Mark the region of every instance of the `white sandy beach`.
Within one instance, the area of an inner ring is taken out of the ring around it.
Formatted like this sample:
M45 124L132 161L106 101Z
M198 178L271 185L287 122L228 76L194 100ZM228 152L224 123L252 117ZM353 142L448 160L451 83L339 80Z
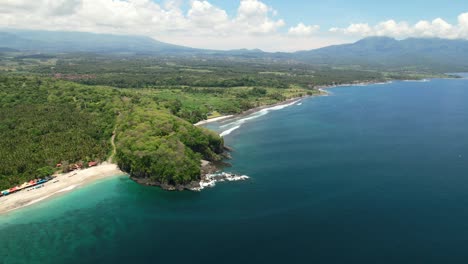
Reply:
M233 115L225 115L223 116L218 117L214 118L213 118L206 120L201 121L195 124L195 126L199 126L214 122L220 121L226 119L233 117Z
M4 197L0 197L0 214L6 213L16 209L31 205L57 195L68 192L78 187L80 187L97 180L124 174L117 166L116 164L104 163L102 164L88 169L78 170L64 174L60 174L54 179L44 184L44 187L37 189L27 190L23 190Z

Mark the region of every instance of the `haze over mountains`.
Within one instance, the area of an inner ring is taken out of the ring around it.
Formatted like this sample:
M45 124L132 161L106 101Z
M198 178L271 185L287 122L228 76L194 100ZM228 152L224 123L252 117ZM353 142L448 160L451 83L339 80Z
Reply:
M164 53L186 51L190 51L194 49L160 42L148 37L140 36L128 36L105 34L99 34L80 32L35 31L33 30L7 30L0 32L0 47L17 49L24 51L33 51L55 53L82 52L105 53Z
M301 51L294 54L299 59L308 62L312 62L320 64L341 65L345 65L354 64L358 65L391 66L395 67L404 65L408 66L439 67L466 67L468 64L468 40L453 40L434 38L410 38L403 40L396 40L392 38L384 37L369 37L352 44L332 46L310 51Z
M326 65L354 65L376 67L416 67L437 70L463 70L468 69L468 40L458 39L454 40L431 38L412 38L401 40L385 37L369 37L351 44L336 45L313 50L290 53L270 53L259 50L248 50L244 49L227 51L219 51L198 49L170 44L158 41L148 37L140 36L129 36L75 32L38 31L32 30L2 30L0 34L0 52L10 52L15 50L45 53L63 53L82 52L112 54L161 55L168 55L199 56L203 55L245 57L263 59L277 59L292 60L307 63Z

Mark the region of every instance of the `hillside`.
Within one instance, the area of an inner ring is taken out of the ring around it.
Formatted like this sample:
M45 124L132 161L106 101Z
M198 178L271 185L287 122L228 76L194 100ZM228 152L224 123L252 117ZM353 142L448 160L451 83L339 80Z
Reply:
M460 70L468 69L468 40L429 39L423 39L411 38L403 40L396 40L392 38L382 37L369 37L351 44L331 46L315 50L297 52L293 54L294 58L301 61L314 64L343 65L377 66L383 68L408 67L417 67L421 70L431 69L434 70L443 70L447 69Z
M29 51L55 53L61 53L84 52L109 54L110 53L132 53L167 54L185 52L194 52L196 49L169 44L158 41L148 37L140 36L129 36L80 32L45 31L25 30L4 30L0 35L0 47L15 49L25 51Z

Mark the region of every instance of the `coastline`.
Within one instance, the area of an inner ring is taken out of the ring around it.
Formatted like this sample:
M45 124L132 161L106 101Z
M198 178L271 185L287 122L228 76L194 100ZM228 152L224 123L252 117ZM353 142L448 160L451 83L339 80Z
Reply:
M378 85L391 84L391 83L400 81L403 82L428 82L434 79L439 79L442 77L426 77L428 78L414 79L390 79L379 81L362 81L358 82L358 81L350 83L338 84L324 85L313 87L316 89L325 92L326 88L327 89L350 86L359 86ZM452 77L448 76L444 78L441 79L457 79Z
M211 123L220 121L224 122L228 122L235 119L244 117L260 111L266 109L274 107L282 106L290 104L302 99L312 97L328 95L328 92L317 87L316 90L318 90L320 93L310 95L306 95L299 97L295 97L291 98L272 104L263 105L259 106L249 109L237 114L225 115L219 117L201 121L193 125L198 126L202 126Z
M224 120L225 119L227 119L232 117L235 115L224 115L214 118L206 119L208 120L203 120L193 125L197 126L200 126L211 123Z
M22 191L11 195L0 198L0 215L6 214L12 211L29 206L60 195L65 194L75 189L105 178L113 177L127 174L119 169L117 165L111 163L105 162L97 166L86 169L78 170L63 174L59 174L55 179L44 184L43 188ZM221 121L226 122L245 117L260 111L271 108L285 106L296 103L300 100L311 97L329 95L325 89L344 86L354 86L378 84L383 82L361 82L359 83L342 84L336 85L318 86L314 88L320 92L316 94L307 95L287 99L277 103L259 106L234 115L224 115L219 117L201 121L193 125L202 126L211 123ZM182 189L194 190L200 187L203 189L204 183L213 182L206 177L220 170L220 168L212 162L202 161L202 180L199 182L194 182L185 186L163 186L160 184L149 184L143 180L132 179L142 185L154 185L166 190L184 190ZM388 81L387 84L393 81Z
M238 114L223 115L218 117L200 121L193 125L197 126L201 126L212 123L220 121L224 122L238 118L247 116L256 112L272 107L286 105L298 100L304 99L310 97L321 96L325 96L330 94L325 90L334 88L350 86L362 86L384 84L389 84L395 81L430 81L430 78L423 79L411 79L401 80L391 79L383 81L362 81L349 83L337 84L315 86L314 89L320 92L319 94L306 95L299 97L290 98L280 102L260 106L246 110Z
M334 84L328 85L316 86L315 88L321 91L326 92L325 89L338 88L338 87L355 86L365 86L372 85L385 84L389 84L397 80L389 80L385 81L377 81L357 82L340 84ZM414 81L412 80L401 80L404 81Z
M6 214L12 211L32 205L62 194L65 194L79 187L81 187L101 179L113 177L126 174L119 169L116 164L104 163L91 168L73 171L68 173L58 175L56 178L44 184L42 188L26 190L6 196L0 198L0 215Z
M197 126L201 126L215 122L221 121L226 122L235 119L247 116L256 112L269 108L273 107L286 105L305 98L320 96L324 96L329 95L328 89L350 86L357 86L380 85L389 84L395 81L402 81L413 82L411 81L420 82L426 82L431 80L433 78L426 78L422 79L406 79L402 80L396 79L391 79L379 81L360 81L349 83L337 84L333 84L316 86L312 89L319 91L319 94L305 95L301 97L295 97L287 99L283 101L272 104L263 105L246 110L238 114L223 115L218 117L200 121L193 125Z
M67 193L75 189L94 182L101 179L127 174L120 170L116 164L105 162L97 166L86 169L78 170L63 174L59 174L55 179L44 184L43 188L22 191L11 195L0 198L0 215L41 202L48 199ZM320 93L298 97L293 97L277 103L264 105L253 108L234 115L225 115L210 119L201 121L193 125L202 126L211 123L221 121L226 122L245 117L265 109L289 105L298 102L299 100L311 97L328 95L327 89L345 86L355 86L391 83L391 80L386 82L364 82L334 85L316 86L315 89ZM202 161L202 180L199 182L194 182L185 186L167 186L159 184L149 184L143 180L132 179L142 185L154 185L166 190L182 190L184 189L193 190L198 188L207 182L207 176L219 171L221 168L212 162Z

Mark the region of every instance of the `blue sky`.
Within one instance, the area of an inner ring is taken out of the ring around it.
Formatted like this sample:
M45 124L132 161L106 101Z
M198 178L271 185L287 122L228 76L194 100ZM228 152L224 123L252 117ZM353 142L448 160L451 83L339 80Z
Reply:
M376 24L382 21L392 19L400 21L406 21L410 23L415 23L421 20L432 20L439 17L451 23L456 23L458 15L468 11L468 1L458 0L447 1L421 0L387 0L383 1L375 0L325 0L321 1L311 0L264 0L263 2L278 11L277 17L283 18L290 24L297 24L301 22L309 24L318 24L324 27L335 27L339 26L343 27L347 26L351 23L365 23ZM230 16L234 16L239 6L239 0L211 0L209 2L226 10ZM188 11L190 1L184 1L183 8ZM154 2L163 3L166 1L156 0Z
M320 24L327 27L340 26L344 26L350 23L360 23L364 22L373 24L387 19L402 20L414 23L420 20L431 20L438 17L444 18L448 21L455 22L456 18L460 13L468 11L468 1L451 1L447 4L448 1L414 0L387 0L383 1L375 0L353 0L349 1L341 0L307 1L303 0L291 1L267 0L266 2L278 10L280 14L292 21L309 20L305 22Z
M268 51L291 51L312 49L335 44L347 43L371 36L385 36L400 39L411 37L460 39L468 39L468 0L436 1L432 0L388 0L382 1L360 0L327 0L317 1L295 0L33 0L0 0L0 27L12 28L78 31L102 33L144 35L166 42L199 48L220 49L258 48Z

